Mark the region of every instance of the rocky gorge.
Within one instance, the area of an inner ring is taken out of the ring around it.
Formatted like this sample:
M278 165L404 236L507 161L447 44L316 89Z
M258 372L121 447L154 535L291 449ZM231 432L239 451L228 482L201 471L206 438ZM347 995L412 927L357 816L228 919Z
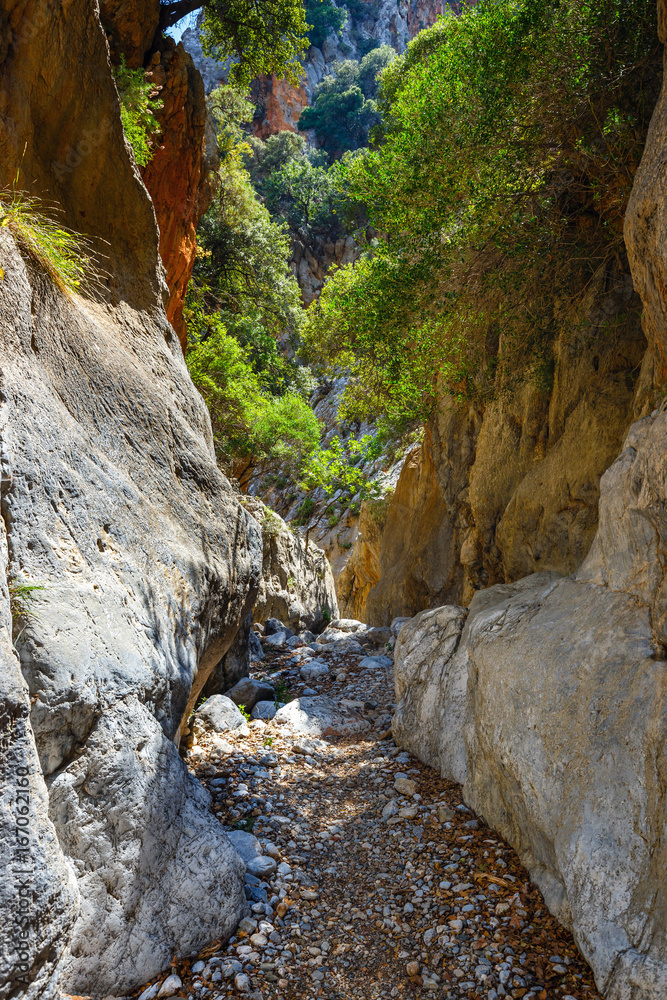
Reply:
M159 5L0 0L0 184L58 205L62 224L85 237L97 279L72 294L53 281L9 224L0 226L0 379L2 743L0 998L189 997L397 997L657 1000L667 994L664 914L666 555L665 273L665 91L657 104L624 219L629 272L621 255L607 262L577 302L559 313L549 381L486 404L463 404L443 389L421 439L382 472L393 489L379 517L369 505L319 532L293 530L262 502L239 491L218 468L209 413L185 366L184 300L196 253L195 226L214 195L217 152L206 110L204 83L186 49L158 33ZM162 94L157 152L140 170L125 138L112 67L116 45ZM441 11L384 4L372 9L365 32L402 45ZM338 419L335 384L317 398L333 428ZM667 41L667 16L659 0L660 41Z

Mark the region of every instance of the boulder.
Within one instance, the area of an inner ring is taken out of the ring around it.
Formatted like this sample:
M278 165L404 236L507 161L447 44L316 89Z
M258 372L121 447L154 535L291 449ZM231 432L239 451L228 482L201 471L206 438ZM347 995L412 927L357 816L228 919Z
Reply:
M475 594L462 632L462 609L446 608L424 613L402 631L396 646L397 714L394 729L396 740L449 777L464 782L464 800L512 844L542 891L549 909L571 930L606 1000L657 1000L667 995L667 938L664 921L665 820L663 758L667 735L667 664L663 660L667 508L667 414L657 413L633 425L620 456L602 478L599 526L592 549L574 578L547 571Z
M257 703L252 710L252 718L255 720L260 720L269 721L275 717L277 710L275 701L271 700L264 700Z
M333 629L345 632L355 632L366 629L364 623L355 619L344 618L346 619L336 619L330 622L330 628Z
M329 676L329 668L324 661L316 659L305 660L300 669L300 675L303 680L308 682L316 680L321 680Z
M393 666L394 661L390 657L382 655L378 655L374 656L365 656L359 663L360 668L367 669L388 668Z
M356 713L344 711L328 696L314 696L296 699L280 709L274 719L274 724L284 726L293 732L322 736L344 736L370 729L370 725L366 720L360 719Z
M230 935L246 909L243 888L244 865L210 810L210 796L183 765L173 742L167 739L154 716L132 695L99 717L86 739L86 751L58 772L49 786L50 809L63 851L77 861L77 874L82 902L82 916L75 927L65 972L99 983L103 970L116 968L125 982L141 982L147 968L169 965L166 955L182 948L191 953L210 934L224 938ZM104 996L99 987L93 993Z
M267 700L273 701L275 692L273 687L267 683L260 682L252 678L244 677L232 688L225 692L225 696L238 706L243 705L247 712L251 712L258 702Z
M290 637L294 634L292 630L278 618L270 617L264 623L264 633L267 637L271 635L283 633L286 637Z
M237 706L230 698L223 695L214 695L205 702L195 713L195 722L199 722L216 733L247 729L247 722Z

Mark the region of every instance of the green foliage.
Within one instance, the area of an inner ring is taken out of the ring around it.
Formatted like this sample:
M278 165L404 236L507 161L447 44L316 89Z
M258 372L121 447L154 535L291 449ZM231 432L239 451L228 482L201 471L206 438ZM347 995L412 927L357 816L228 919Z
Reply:
M343 6L339 7L330 0L305 0L305 6L306 18L310 25L308 34L311 45L321 47L330 32L340 36L347 19L347 12Z
M275 704L277 709L281 703L286 704L289 700L289 688L281 678L278 682L275 688Z
M372 50L364 56L359 65L359 72L358 76L359 84L366 98L371 99L377 99L380 83L379 76L395 59L397 54L394 48L388 45L382 45Z
M219 461L240 476L242 472L247 475L257 464L281 466L297 474L318 446L320 430L317 419L303 398L292 390L277 396L270 395L251 362L248 349L226 330L218 314L209 315L209 326L205 338L195 342L188 352L186 359L192 379L206 401L210 411Z
M6 228L14 237L20 250L44 271L48 274L56 286L66 293L73 293L80 290L83 282L92 276L93 267L85 238L61 226L46 215L40 200L15 187L10 190L0 192L0 228ZM0 279L4 278L4 272L0 267Z
M302 238L314 237L333 240L342 231L358 228L362 220L362 210L344 194L339 164L335 162L327 168L327 153L309 148L303 136L285 131L270 137L266 140L250 139L245 154L245 161L252 183L263 198L267 209L273 218L285 220L291 233Z
M274 222L254 191L242 156L251 154L245 142L243 126L252 113L252 107L235 87L222 87L211 96L211 107L216 118L223 157L218 195L198 228L198 254L184 312L188 325L191 346L186 359L192 378L209 405L219 461L244 484L259 464L265 470L280 466L289 475L297 475L319 443L320 425L305 401L316 384L308 369L286 358L279 348L279 341L296 342L304 320L299 288L288 266L291 248L285 224Z
M344 445L338 436L333 438L329 447L313 452L302 476L301 488L307 491L321 489L328 499L334 496L337 501L354 498L357 504L369 497L380 497L383 491L379 483L368 475L364 468L365 463L375 454L377 447L375 440L371 435L365 435L359 439L352 438ZM329 511L331 507L329 502L322 513Z
M308 26L302 0L213 0L204 5L205 13L201 34L204 53L222 63L231 58L230 79L233 83L247 87L256 76L275 73L297 85L300 73L300 58L308 47Z
M315 510L315 501L310 497L306 497L299 506L294 522L295 525L300 526L305 525L314 512Z
M153 113L163 107L163 102L155 96L153 85L145 79L145 71L141 68L134 70L127 67L124 56L121 56L121 65L113 68L121 104L121 118L125 136L133 151L136 163L140 166L145 166L153 156L153 150L151 140L153 135L160 131L160 125Z
M483 0L457 17L447 16L421 35L382 73L379 100L383 113L381 146L342 163L340 176L348 194L367 205L371 224L382 234L358 265L340 270L327 285L317 307L309 311L307 338L311 360L347 368L355 375L348 402L351 413L386 413L391 419L422 418L430 412L437 385L461 398L490 398L530 374L547 386L553 334L565 314L575 316L578 297L594 276L622 251L622 219L658 87L654 0Z
M247 723L251 721L251 717L250 713L247 712L245 706L243 705L239 705L238 707L240 712L243 716Z
M335 75L326 77L316 88L312 105L303 109L297 127L302 131L313 129L320 144L333 159L346 151L360 149L368 144L371 129L379 123L380 119L375 101L366 98L360 86L361 76L360 65L354 61L348 60L335 64ZM374 83L373 68L369 62L363 78L366 83ZM374 53L369 53L364 60L370 60Z

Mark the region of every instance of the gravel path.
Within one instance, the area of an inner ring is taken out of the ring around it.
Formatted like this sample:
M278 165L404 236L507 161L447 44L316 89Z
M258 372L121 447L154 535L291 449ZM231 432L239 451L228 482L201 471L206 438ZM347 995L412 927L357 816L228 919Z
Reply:
M174 961L172 969L140 992L144 1000L175 995L200 1000L237 996L293 1000L397 997L406 998L531 998L535 1000L598 998L591 974L569 936L546 911L540 894L510 848L463 805L459 788L396 747L387 731L394 698L391 666L370 666L359 651L323 650L316 655L330 667L330 674L311 694L329 695L344 712L351 735L318 737L289 731L287 725L252 723L249 736L203 735L187 755L189 766L211 790L214 810L225 826L247 831L236 839L255 857L249 864L246 892L253 912L224 947L216 941L200 955ZM259 676L279 677L279 693L291 698L302 694L307 685L299 676L299 650L268 649Z

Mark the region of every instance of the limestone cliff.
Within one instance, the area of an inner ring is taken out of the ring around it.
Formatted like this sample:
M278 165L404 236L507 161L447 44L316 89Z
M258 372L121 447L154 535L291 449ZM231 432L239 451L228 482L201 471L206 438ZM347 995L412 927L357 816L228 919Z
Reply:
M441 397L421 449L405 462L387 516L387 528L375 546L377 579L364 607L355 610L374 624L388 624L394 616L407 615L448 602L468 604L476 590L496 583L513 581L539 569L573 572L587 553L596 531L600 476L616 456L629 426L652 403L651 359L641 327L641 301L633 290L631 278L613 266L599 273L576 308L561 316L553 350L553 375L545 386L529 382L517 393L485 405L463 406L450 397Z
M664 292L664 205L665 89L653 119L627 213L625 235L649 345L634 394L619 362L641 352L638 337L595 352L601 371L605 362L609 389L578 398L577 378L562 383L570 402L554 408L560 439L533 468L520 462L534 447L539 421L533 423L527 453L522 448L527 421L515 429L517 460L509 462L511 429L500 410L484 442L485 415L477 440L468 500L475 522L468 558L463 561L469 583L516 579L476 591L467 609L455 605L422 612L401 630L396 647L396 740L464 786L464 799L517 849L553 913L568 927L593 970L599 990L609 1000L659 1000L667 993L667 946L664 917L666 685L667 596L665 547L667 496L667 415L649 402L662 396L667 308ZM642 416L629 427L612 462L606 457L632 409ZM660 3L661 35L665 39L667 9ZM489 489L484 477L496 468L495 488ZM607 465L597 488L598 467ZM497 498L512 496L503 509Z
M12 182L20 163L19 185L61 206L66 225L91 237L102 277L94 295L66 297L17 249L7 229L2 229L0 458L2 471L2 751L6 782L0 840L8 872L25 863L31 903L24 927L18 926L19 876L5 880L1 894L4 935L0 963L0 996L55 997L58 987L98 997L129 991L180 954L230 932L245 908L241 862L210 812L208 795L189 775L177 752L178 731L209 674L229 646L257 591L261 564L261 536L252 518L240 507L215 464L208 413L189 379L178 340L163 311L167 296L153 205L125 144L106 38L94 5L75 0L47 14L32 0L0 2L0 160L3 185ZM13 597L21 585L38 585L26 612ZM30 797L25 843L17 835L22 825L24 788ZM12 648L9 598L18 617ZM79 73L67 70L76 51Z

